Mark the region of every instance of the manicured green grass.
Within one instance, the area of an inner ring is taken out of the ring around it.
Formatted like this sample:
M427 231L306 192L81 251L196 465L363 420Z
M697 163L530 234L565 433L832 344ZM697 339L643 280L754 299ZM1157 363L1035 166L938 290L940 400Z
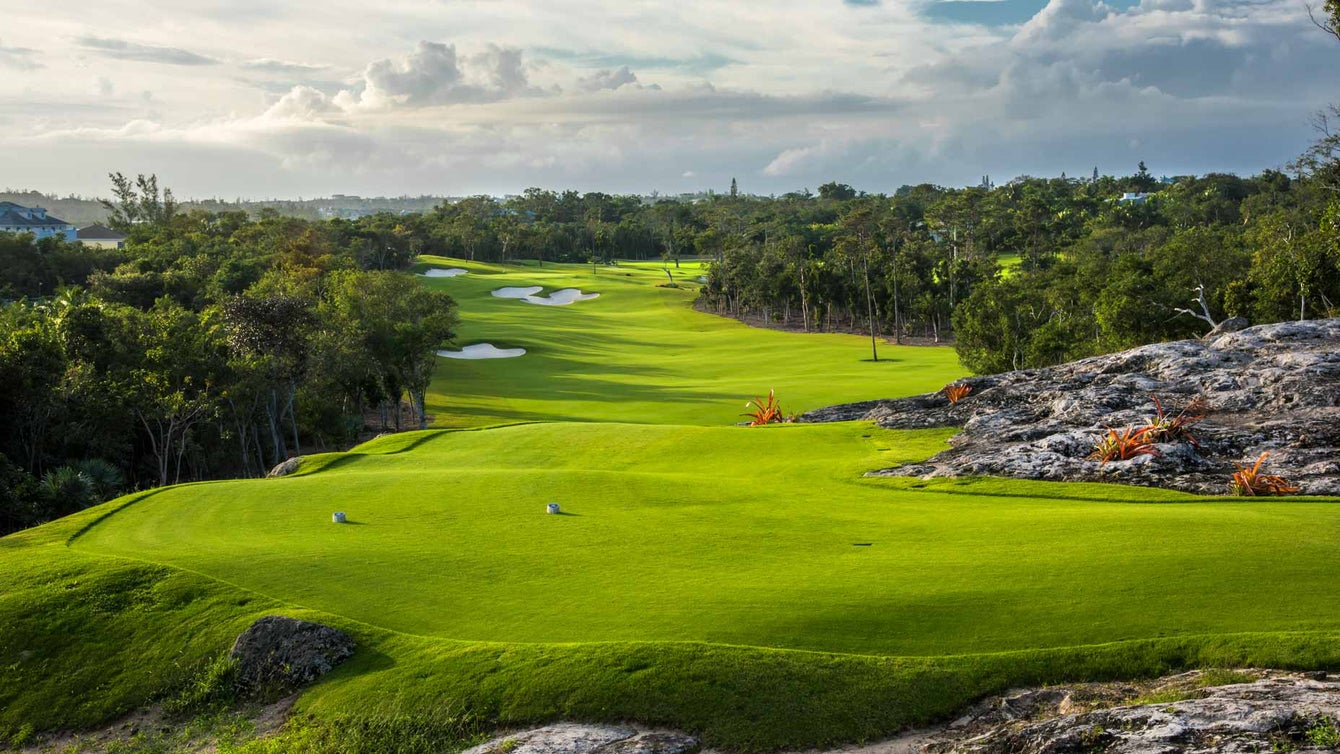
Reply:
M545 423L470 432L427 433L407 452L345 456L320 472L282 480L219 483L168 490L126 507L74 540L75 550L139 558L204 574L297 605L409 634L477 641L530 642L683 641L887 655L934 655L1057 647L1179 634L1340 629L1329 592L1340 571L1330 554L1340 548L1340 505L1294 502L1243 504L1157 491L1129 491L1130 498L1159 505L998 496L1009 483L980 483L971 495L860 478L862 471L930 455L948 433L887 432L864 424L782 426L765 429ZM333 510L345 511L354 525L331 525ZM545 515L549 501L559 501L567 515Z
M589 265L488 265L424 256L425 265L467 268L469 275L425 280L425 284L455 295L465 316L458 340L462 346L485 341L504 348L525 347L528 353L520 358L472 361L444 360L427 398L437 426L475 426L515 421L613 421L668 424L720 425L740 420L745 401L773 389L787 412L804 411L838 403L933 391L965 374L952 348L880 346L881 362L872 362L868 338L837 334L803 334L762 330L690 309L700 286L694 281L704 272L701 262L685 262L675 274L677 289L657 287L668 282L660 263L640 262L593 268ZM544 286L546 292L569 287L600 293L600 298L564 306L540 306L490 295L498 287Z
M1023 255L1017 254L1005 254L997 256L997 261L1001 268L1001 277L1009 277L1016 273L1022 265L1023 261Z
M443 363L430 404L445 429L383 437L347 453L313 456L291 478L195 484L131 496L0 542L0 742L17 731L96 723L186 685L251 619L277 611L350 630L360 645L354 659L302 695L299 722L281 739L248 745L244 751L446 751L495 726L561 719L632 720L693 730L709 745L742 750L800 748L873 738L950 715L976 697L1019 685L1143 676L1196 666L1340 667L1340 615L1332 595L1340 577L1340 501L1207 498L1140 488L988 479L929 480L865 478L863 472L923 458L943 448L950 431L893 432L866 424L733 427L745 398L773 387L792 410L935 389L961 373L947 349L887 348L891 363L869 363L862 338L759 331L689 310L692 290L657 288L660 265L504 267L435 261L472 270L467 277L425 281L457 295L466 319L462 341L531 348L522 359ZM494 287L533 285L599 290L600 299L554 309L490 297ZM548 502L559 502L566 515L544 514ZM352 523L329 523L337 509Z

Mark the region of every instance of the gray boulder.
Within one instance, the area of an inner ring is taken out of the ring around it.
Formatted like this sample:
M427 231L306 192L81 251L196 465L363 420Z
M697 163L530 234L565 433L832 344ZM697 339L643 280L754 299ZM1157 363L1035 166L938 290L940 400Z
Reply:
M502 736L468 750L462 754L685 754L697 750L699 745L695 738L679 733L651 731L639 731L631 727L561 723Z
M259 619L237 638L230 652L230 657L237 662L235 683L238 691L244 697L271 695L285 692L309 683L328 672L353 654L355 645L353 639L342 631L316 623L279 616L267 616Z
M297 456L288 459L273 467L266 475L267 478L276 478L289 475L297 471L303 461L303 456Z
M950 440L951 448L924 462L873 473L879 475L924 477L986 475L1033 479L1118 482L1204 493L1226 493L1235 463L1250 463L1268 451L1262 472L1282 476L1301 488L1302 494L1340 495L1340 318L1264 325L1193 340L1160 343L1056 366L961 380L974 390L955 405L939 394L834 406L802 415L804 422L870 420L888 428L962 427L964 431ZM1200 447L1170 441L1156 445L1159 454L1103 464L1088 459L1095 440L1107 429L1142 425L1155 413L1151 393L1174 415L1199 395L1209 403L1210 415L1192 428Z
M1174 680L1162 690L1173 701L1139 704L1114 702L1109 698L1122 690L1099 686L1062 687L998 698L980 705L950 727L932 736L922 752L990 754L1047 754L1063 752L1119 752L1123 754L1240 754L1275 751L1306 752L1336 751L1340 741L1340 682L1313 679L1299 674L1265 673L1259 680L1205 689L1196 687L1194 673Z

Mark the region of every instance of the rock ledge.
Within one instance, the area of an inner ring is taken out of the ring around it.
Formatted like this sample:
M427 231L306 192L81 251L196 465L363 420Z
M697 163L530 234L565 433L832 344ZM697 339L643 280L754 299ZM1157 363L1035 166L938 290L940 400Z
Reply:
M876 475L927 477L984 475L1047 480L1114 482L1217 494L1227 493L1234 463L1250 462L1269 451L1262 472L1283 476L1309 495L1340 495L1340 319L1267 324L1196 340L1161 343L1047 368L963 379L973 392L955 405L939 394L847 404L807 413L799 420L809 422L869 420L892 429L961 427L964 431L950 440L951 448L922 463L879 471ZM1180 443L1159 443L1160 454L1101 464L1087 459L1097 437L1107 429L1142 425L1154 412L1153 393L1173 415L1199 395L1208 401L1212 413L1192 428L1201 447Z
M631 727L561 723L502 736L468 750L462 754L686 754L697 750L699 746L697 739L683 734L663 731L640 731Z

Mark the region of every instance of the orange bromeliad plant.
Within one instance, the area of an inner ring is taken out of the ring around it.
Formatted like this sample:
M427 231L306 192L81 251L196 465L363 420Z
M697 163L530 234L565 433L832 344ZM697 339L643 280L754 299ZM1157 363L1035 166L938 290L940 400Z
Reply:
M1278 475L1260 474L1261 466L1269 453L1264 451L1251 467L1234 464L1238 470L1232 476L1231 486L1234 493L1241 496L1272 495L1282 495L1296 493L1300 489Z
M1168 414L1158 397L1151 392L1150 396L1156 408L1156 415L1148 420L1143 430L1147 433L1150 442L1186 441L1199 448L1199 442L1188 428L1206 417L1211 408L1202 396L1197 396L1180 412L1175 415Z
M973 389L971 385L961 384L952 384L944 387L941 391L948 399L951 404L955 404L970 394Z
M746 403L746 408L753 407L754 410L741 415L750 418L749 426L759 426L774 423L784 422L784 414L775 398L774 391L770 389L766 401L757 397Z
M1137 429L1128 426L1122 434L1111 428L1095 443L1093 452L1087 457L1091 460L1099 460L1103 464L1115 460L1126 460L1141 455L1160 456L1149 440L1148 428Z

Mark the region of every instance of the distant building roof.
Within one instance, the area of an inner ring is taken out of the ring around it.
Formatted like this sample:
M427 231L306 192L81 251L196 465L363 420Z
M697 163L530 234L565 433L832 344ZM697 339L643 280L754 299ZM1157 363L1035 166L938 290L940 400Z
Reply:
M95 224L78 229L78 239L83 240L121 241L127 239L126 235L120 233L100 224Z
M30 208L11 202L0 202L0 226L9 227L42 228L59 227L72 229L72 225L60 219L46 214L45 210L41 208Z

